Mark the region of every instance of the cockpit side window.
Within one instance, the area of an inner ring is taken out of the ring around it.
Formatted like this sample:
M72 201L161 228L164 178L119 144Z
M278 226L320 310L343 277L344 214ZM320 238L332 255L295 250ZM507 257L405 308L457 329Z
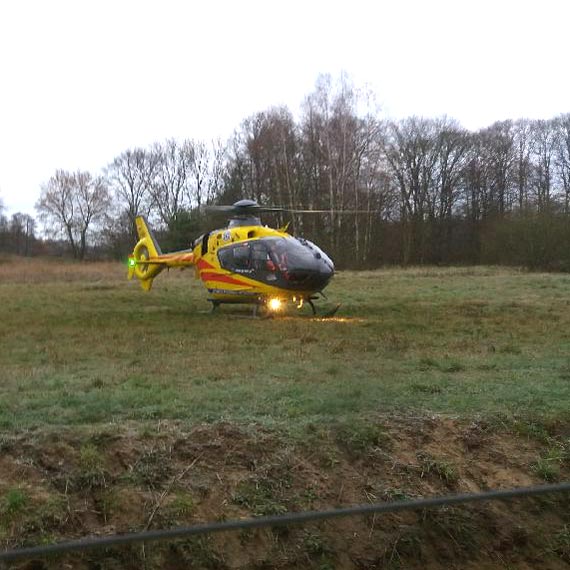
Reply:
M218 258L222 267L230 271L234 271L242 273L246 273L255 279L267 282L271 281L275 281L275 273L277 269L277 264L274 255L265 241L257 240L235 244L221 248L218 252Z
M251 251L248 243L235 245L233 251L233 262L236 269L251 269Z
M245 242L225 247L218 251L218 256L221 266L225 269L232 271L246 271L251 269L251 250L249 242Z
M264 242L258 241L252 243L251 253L252 263L253 268L257 270L266 270L268 261L270 261L269 252L267 246Z

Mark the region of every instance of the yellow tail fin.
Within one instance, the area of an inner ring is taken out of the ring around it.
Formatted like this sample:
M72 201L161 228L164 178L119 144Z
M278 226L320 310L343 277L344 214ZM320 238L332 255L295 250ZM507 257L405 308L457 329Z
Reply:
M139 239L140 240L148 240L148 247L151 257L157 257L163 254L162 253L161 249L153 234L149 228L147 220L144 216L137 216L136 219L136 227Z
M154 277L155 277L164 269L165 265L159 259L162 254L160 247L149 227L144 215L136 217L136 226L139 239L128 262L129 267L128 276L130 280L135 275L139 280L144 291L150 291Z

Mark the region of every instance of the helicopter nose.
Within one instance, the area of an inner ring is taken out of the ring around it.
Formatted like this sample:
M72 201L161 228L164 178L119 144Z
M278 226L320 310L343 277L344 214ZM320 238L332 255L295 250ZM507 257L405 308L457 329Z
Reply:
M312 264L301 267L291 268L287 276L288 285L290 289L299 290L321 291L327 286L334 273L334 267L330 261L326 262L321 259L316 259Z
M315 278L315 289L320 290L324 289L328 284L332 277L334 273L334 269L327 265L325 265L319 269L318 274Z

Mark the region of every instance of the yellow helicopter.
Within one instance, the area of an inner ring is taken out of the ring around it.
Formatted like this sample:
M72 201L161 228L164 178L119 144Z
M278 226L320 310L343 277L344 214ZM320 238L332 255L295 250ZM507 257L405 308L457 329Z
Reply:
M318 213L323 211L287 210L282 208L262 207L252 200L241 200L230 206L212 206L209 210L231 215L228 227L208 232L196 239L190 249L168 253L162 252L145 218L141 216L136 218L136 226L139 239L128 261L128 277L137 276L144 291L150 291L154 278L166 268L182 268L194 266L196 275L206 288L214 311L223 303L245 303L254 305L254 315L259 307L263 307L272 312L282 311L289 302L300 308L307 302L316 315L314 301L320 296L334 274L334 263L319 247L306 239L295 237L286 232L287 228L273 229L262 225L258 214L265 212L277 212L286 211Z

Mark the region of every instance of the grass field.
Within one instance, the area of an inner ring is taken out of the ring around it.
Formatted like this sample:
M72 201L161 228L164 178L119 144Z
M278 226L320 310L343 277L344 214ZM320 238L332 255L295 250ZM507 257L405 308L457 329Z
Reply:
M121 265L65 266L34 265L32 260L23 271L0 267L0 301L3 313L0 334L0 426L6 429L26 428L48 424L86 424L167 418L197 422L223 419L241 422L254 421L292 431L309 423L390 411L427 412L464 415L536 416L547 419L568 418L570 397L570 276L484 268L464 269L416 269L338 274L327 292L330 300L344 303L336 318L324 321L295 315L269 320L252 320L247 309L223 307L218 315L211 315L204 291L190 272L160 276L152 293L145 293L134 283L125 282Z
M9 259L0 261L0 542L9 547L91 534L149 528L236 517L559 480L570 475L570 275L532 273L500 268L420 268L338 273L327 291L323 311L341 301L342 307L333 319L312 318L308 309L269 319L252 319L247 307L226 307L211 315L205 292L189 271L161 275L150 294L125 279L125 267L111 263L77 264L58 261ZM107 554L104 562L89 556L64 560L74 568L401 568L478 567L492 568L523 567L564 568L570 560L570 504L562 498L534 506L530 515L523 504L506 513L492 507L395 516L379 527L373 519L309 527L286 535L262 533L210 541L177 543L169 549L134 549ZM63 560L56 560L38 568L60 568Z

